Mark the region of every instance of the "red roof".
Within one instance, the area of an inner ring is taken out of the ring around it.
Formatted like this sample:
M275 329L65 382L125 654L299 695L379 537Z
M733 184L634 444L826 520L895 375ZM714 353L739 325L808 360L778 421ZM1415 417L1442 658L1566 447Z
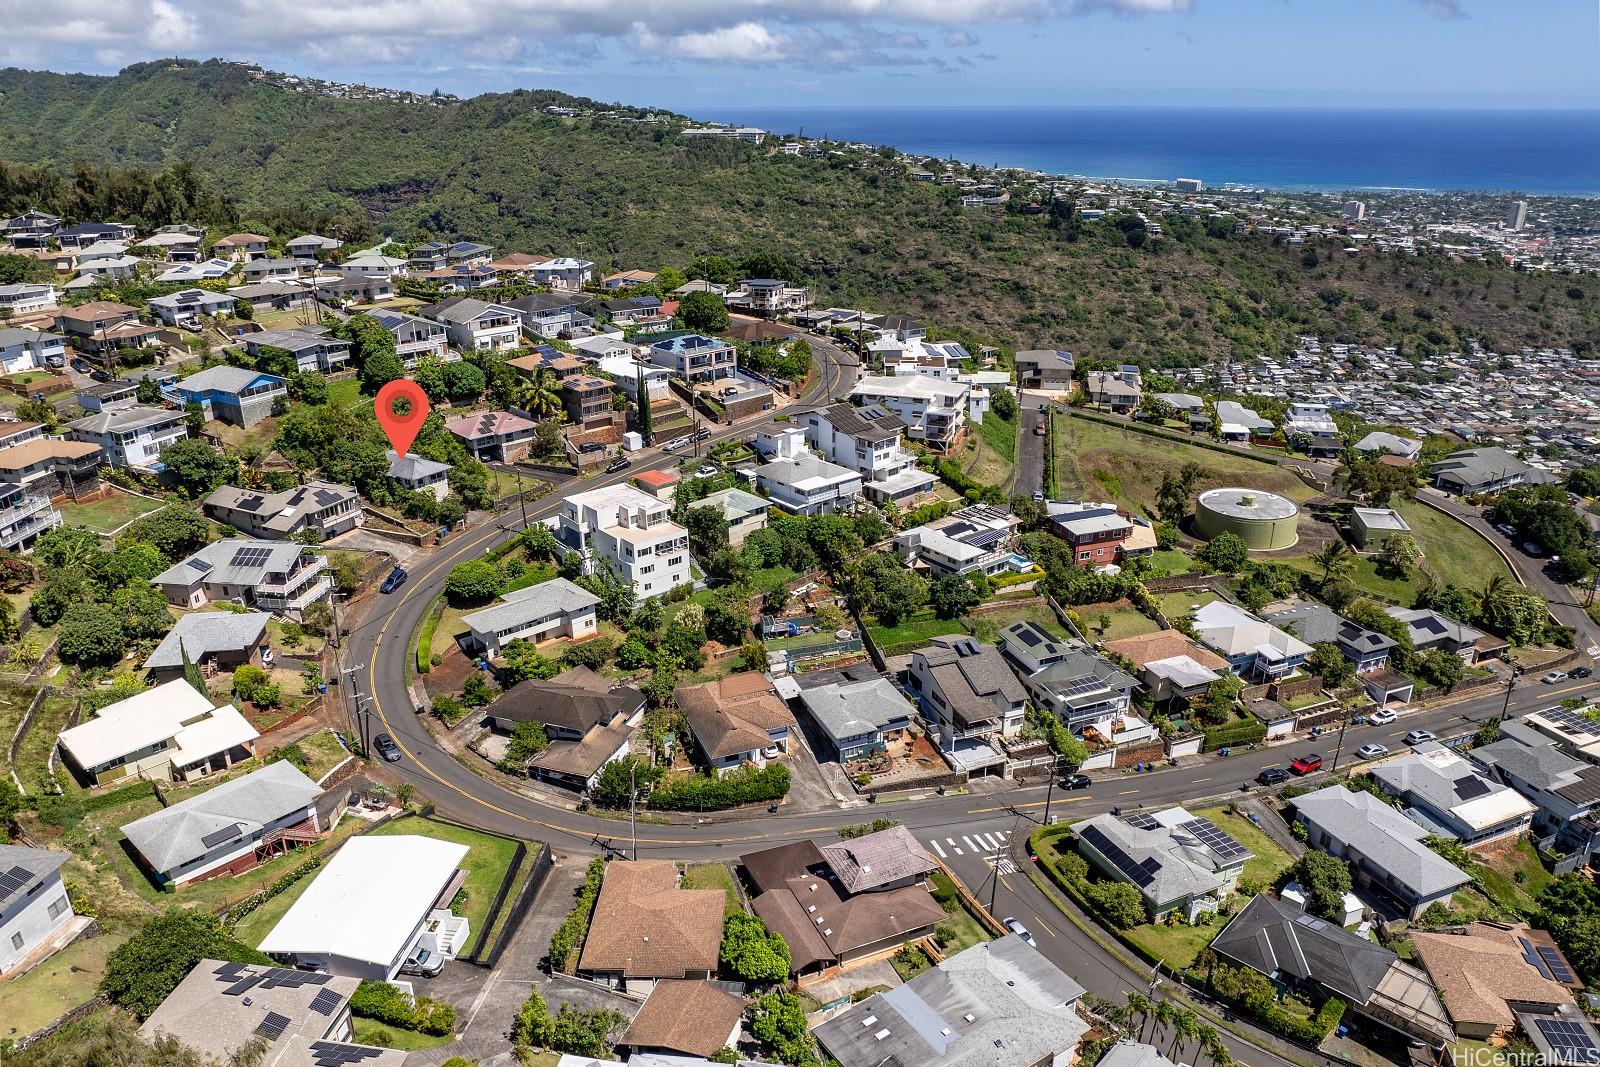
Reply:
M636 475L635 480L643 486L658 488L676 484L680 479L676 473L668 470L647 470Z

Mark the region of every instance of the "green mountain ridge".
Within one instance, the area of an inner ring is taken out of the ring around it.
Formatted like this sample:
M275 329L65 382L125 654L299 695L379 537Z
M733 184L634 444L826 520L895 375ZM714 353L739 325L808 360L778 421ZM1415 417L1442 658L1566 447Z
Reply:
M1497 265L1369 252L1350 258L1333 243L1295 247L1174 215L1160 219L1167 235L1139 245L1112 223L1053 222L1048 215L962 208L954 188L910 181L890 153L844 152L813 160L731 141L683 140L672 124L637 122L649 112L538 89L480 96L443 105L347 99L290 91L257 78L242 64L169 60L135 65L112 77L0 70L0 160L68 172L74 164L159 169L187 161L235 204L241 219L273 209L364 214L379 230L408 239L419 233L484 240L500 250L583 256L605 268L680 265L705 255L741 256L769 249L786 257L823 306L838 303L908 313L1008 345L1067 348L1079 353L1169 366L1284 351L1301 332L1352 342L1395 343L1421 355L1464 348L1469 337L1499 349L1560 344L1588 351L1600 338L1600 278L1515 273ZM0 211L22 210L27 189L0 181ZM552 105L613 112L570 118L549 114Z

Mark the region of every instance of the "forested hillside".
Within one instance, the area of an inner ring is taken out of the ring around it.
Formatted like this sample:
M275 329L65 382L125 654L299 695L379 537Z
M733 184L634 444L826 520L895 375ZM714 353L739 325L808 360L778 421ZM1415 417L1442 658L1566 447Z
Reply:
M582 255L606 267L681 264L701 255L777 251L822 300L917 314L1000 341L1169 364L1282 350L1296 333L1312 332L1354 341L1399 341L1412 353L1456 349L1473 336L1496 348L1545 343L1589 347L1600 341L1600 279L1529 275L1477 264L1278 245L1265 237L1213 233L1188 219L1163 219L1168 236L1136 247L1109 224L1051 227L1049 217L963 209L951 188L910 182L886 153L803 159L737 143L681 140L670 125L637 122L638 111L572 119L546 113L547 104L603 107L551 92L503 93L440 106L330 99L262 84L237 64L170 61L132 67L113 78L0 70L0 161L48 166L60 180L12 167L0 173L0 212L71 198L73 164L161 169L188 162L229 199L234 220L291 223L317 211L364 218L383 233L472 237L506 250ZM78 185L124 181L127 177L83 171Z

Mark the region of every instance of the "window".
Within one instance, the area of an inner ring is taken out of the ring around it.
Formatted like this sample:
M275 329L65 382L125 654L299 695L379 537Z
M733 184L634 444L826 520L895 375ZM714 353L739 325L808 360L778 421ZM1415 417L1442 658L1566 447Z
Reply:
M1079 560L1084 562L1092 558L1092 551L1083 551L1079 553Z
M48 910L49 918L53 920L58 918L63 914L70 910L70 905L67 897L63 896L50 904Z
M23 938L21 933L16 933L12 935L11 942L13 950L20 950L23 945Z

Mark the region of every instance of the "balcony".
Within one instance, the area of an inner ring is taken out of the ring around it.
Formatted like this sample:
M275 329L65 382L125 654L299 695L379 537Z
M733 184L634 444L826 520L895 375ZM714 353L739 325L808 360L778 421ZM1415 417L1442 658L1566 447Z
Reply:
M292 598L310 581L327 570L328 566L327 557L313 553L308 561L288 575L267 574L256 584L256 594L258 601L263 597Z
M253 596L256 606L264 610L275 612L299 611L325 597L332 589L333 584L330 576L324 574L319 576L305 587L294 594L267 591L265 586L257 586Z
M62 523L62 516L45 496L27 496L19 506L0 511L0 547L9 550Z

